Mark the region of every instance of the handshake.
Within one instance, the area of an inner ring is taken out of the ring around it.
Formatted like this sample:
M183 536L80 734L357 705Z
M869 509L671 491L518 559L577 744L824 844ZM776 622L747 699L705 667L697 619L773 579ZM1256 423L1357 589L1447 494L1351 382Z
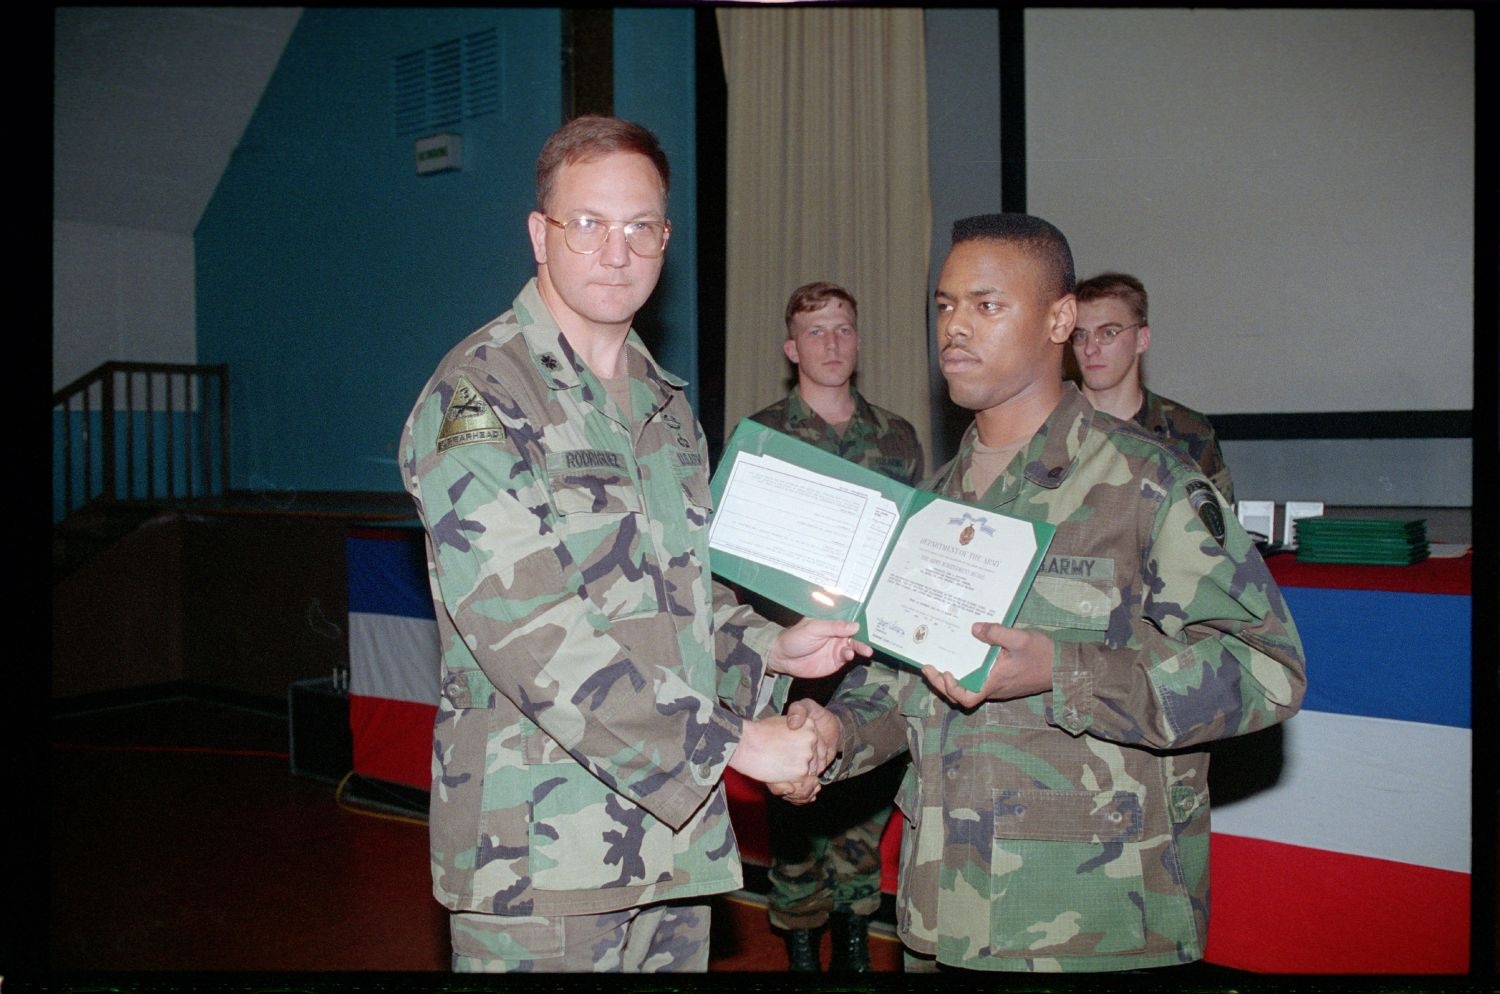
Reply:
M771 793L792 803L804 804L814 800L820 788L819 775L838 755L842 727L836 717L811 699L802 699L789 704L786 715L744 722L741 740L729 762L730 766L748 777L766 782Z
M834 716L809 698L789 704L786 715L744 722L740 741L728 764L745 776L767 783L773 793L795 803L807 803L815 797L819 788L818 776L837 756L842 726ZM795 624L782 630L772 645L767 663L768 672L811 679L832 674L857 658L872 656L872 648L853 638L859 625L850 621L803 618Z

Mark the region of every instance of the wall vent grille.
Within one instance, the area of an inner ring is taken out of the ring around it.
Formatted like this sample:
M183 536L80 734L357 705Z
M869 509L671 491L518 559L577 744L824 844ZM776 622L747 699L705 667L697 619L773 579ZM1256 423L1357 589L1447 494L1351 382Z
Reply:
M501 109L500 54L497 29L492 28L393 57L391 63L393 130L397 136L431 133Z

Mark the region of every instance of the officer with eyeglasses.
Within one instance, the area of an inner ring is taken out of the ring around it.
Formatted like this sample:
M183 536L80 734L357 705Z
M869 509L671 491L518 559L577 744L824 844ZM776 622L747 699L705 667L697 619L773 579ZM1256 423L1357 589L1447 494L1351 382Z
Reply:
M650 130L613 117L584 116L567 123L546 142L537 161L537 208L527 219L536 272L507 311L453 347L423 389L401 435L401 470L423 523L442 656L429 825L435 897L449 909L453 969L460 971L704 971L708 964L709 897L744 885L721 779L727 766L762 782L806 776L833 758L803 718L782 716L791 677L823 677L871 649L853 640L854 623L806 620L786 629L756 615L711 579L707 529L710 507L706 441L677 377L657 365L631 324L658 281L669 240L667 158Z
M1079 282L1077 327L1069 340L1080 371L1082 392L1096 409L1139 424L1158 437L1178 447L1219 490L1227 502L1233 504L1233 484L1212 425L1206 415L1143 387L1140 361L1151 345L1147 292L1139 279L1126 273L1107 272Z

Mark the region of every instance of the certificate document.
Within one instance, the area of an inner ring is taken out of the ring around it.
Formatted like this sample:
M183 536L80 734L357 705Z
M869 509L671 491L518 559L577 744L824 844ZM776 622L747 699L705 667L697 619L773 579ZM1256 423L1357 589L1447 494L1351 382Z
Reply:
M997 651L971 634L974 621L1013 622L1056 528L1044 522L1032 522L911 487L747 419L733 434L712 480L715 508L710 533L713 572L808 616L858 620L860 638L902 663L918 668L927 664L951 673L969 690L980 688Z

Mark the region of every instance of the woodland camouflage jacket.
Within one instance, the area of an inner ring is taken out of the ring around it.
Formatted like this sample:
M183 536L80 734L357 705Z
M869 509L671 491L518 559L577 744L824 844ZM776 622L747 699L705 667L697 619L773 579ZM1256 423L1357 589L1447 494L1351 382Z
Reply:
M402 434L400 465L426 530L430 573L442 651L441 694L435 729L430 837L435 896L450 909L515 916L593 913L739 888L742 875L720 778L746 719L780 711L789 680L764 676L763 660L779 628L756 617L710 579L707 540L710 501L704 438L676 377L658 367L632 330L626 347L632 417L625 417L564 339L531 281L509 311L453 348L424 388Z
M1007 514L1057 524L1055 536L1014 626L1047 631L1055 641L1052 690L963 712L932 693L918 673L875 664L852 669L830 706L844 724L843 754L824 779L854 775L906 749L913 762L896 799L904 817L897 927L905 944L950 965L989 970L1086 971L1151 967L1201 959L1207 935L1209 822L1207 743L1271 726L1298 710L1306 684L1302 645L1284 599L1254 546L1196 467L1137 426L1095 411L1070 383L1058 408L978 502ZM957 457L923 485L956 498L977 499L967 483L976 431L971 425Z

